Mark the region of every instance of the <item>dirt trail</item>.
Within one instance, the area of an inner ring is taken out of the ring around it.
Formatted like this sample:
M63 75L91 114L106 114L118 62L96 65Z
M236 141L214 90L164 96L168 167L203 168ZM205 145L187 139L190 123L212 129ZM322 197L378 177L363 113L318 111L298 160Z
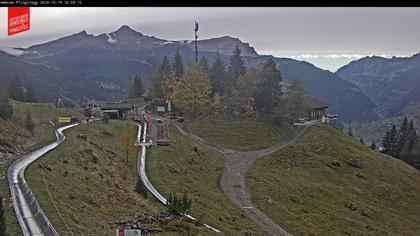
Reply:
M228 149L212 143L210 143L196 135L186 131L177 124L174 124L183 135L187 136L224 155L226 159L225 166L220 182L221 189L231 201L245 213L266 235L273 235L277 236L282 235L291 235L279 225L274 222L267 216L252 204L250 194L246 186L246 174L251 165L259 158L275 152L293 143L303 135L309 126L306 127L297 134L292 139L277 144L268 148L252 151L247 151L245 152Z

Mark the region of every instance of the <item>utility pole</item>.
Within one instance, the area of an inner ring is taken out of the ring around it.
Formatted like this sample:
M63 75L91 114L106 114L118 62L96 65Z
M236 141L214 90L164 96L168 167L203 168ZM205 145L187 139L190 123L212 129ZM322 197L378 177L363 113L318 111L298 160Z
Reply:
M199 28L198 22L196 20L195 23L195 29L194 27L195 35L195 62L198 63L198 56L197 41L198 37L197 33Z

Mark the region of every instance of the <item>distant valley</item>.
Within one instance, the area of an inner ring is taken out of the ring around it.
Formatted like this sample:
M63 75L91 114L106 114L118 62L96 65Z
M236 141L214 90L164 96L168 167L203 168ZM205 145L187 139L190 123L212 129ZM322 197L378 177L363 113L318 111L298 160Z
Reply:
M339 69L336 74L345 80L356 84L377 106L378 113L386 117L390 116L401 115L404 109L415 103L420 104L420 75L420 53L411 57L399 58L395 57L390 59L375 56L371 57L367 57L353 62Z
M418 128L420 121L419 111L420 105L420 54L416 54L411 57L404 57L402 58L394 57L390 59L376 56L363 58L352 62L338 70L336 74L345 80L355 84L376 104L376 113L383 118L374 122L355 124L354 127L357 135L363 137L368 140L375 140L376 143L380 142L386 130L390 128L392 124L399 125L404 117L415 120Z

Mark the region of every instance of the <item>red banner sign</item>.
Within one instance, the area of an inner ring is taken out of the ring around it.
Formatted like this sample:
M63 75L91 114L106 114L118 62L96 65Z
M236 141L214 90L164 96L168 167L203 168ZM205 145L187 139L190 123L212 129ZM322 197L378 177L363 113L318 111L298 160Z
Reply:
M8 7L8 36L12 35L25 31L30 30L30 7Z

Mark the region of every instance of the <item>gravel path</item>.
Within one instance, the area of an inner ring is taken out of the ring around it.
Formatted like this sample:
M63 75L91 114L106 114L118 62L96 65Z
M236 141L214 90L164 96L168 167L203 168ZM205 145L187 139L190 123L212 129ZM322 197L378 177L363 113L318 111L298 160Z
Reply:
M266 235L273 235L277 236L284 235L291 235L279 225L274 222L267 216L252 204L250 194L246 186L246 173L252 164L259 158L275 152L293 143L305 133L309 126L307 126L291 139L277 144L268 148L252 151L247 151L245 152L228 149L212 143L210 143L196 135L186 131L177 124L174 124L183 135L187 136L224 155L226 159L225 166L220 182L221 189L231 201L245 213Z

